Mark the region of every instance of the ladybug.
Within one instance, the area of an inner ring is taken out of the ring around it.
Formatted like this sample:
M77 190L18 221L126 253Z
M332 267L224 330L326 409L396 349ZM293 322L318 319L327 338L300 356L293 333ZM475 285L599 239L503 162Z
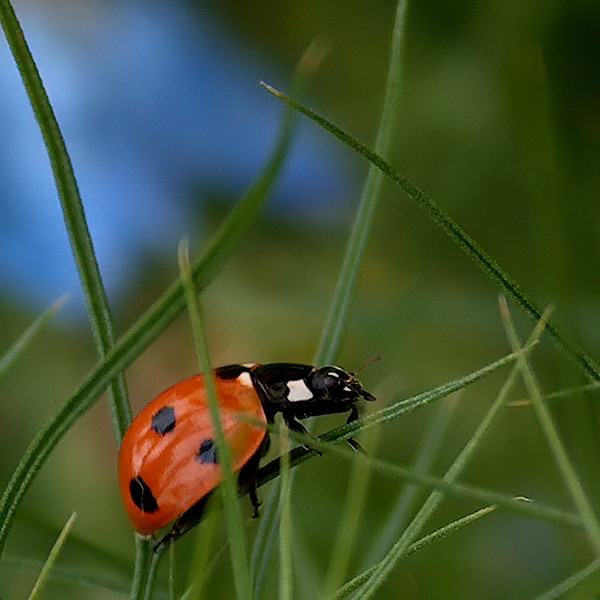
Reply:
M147 537L171 524L170 530L157 545L174 540L192 527L200 520L205 503L222 479L204 376L200 374L175 384L152 401L137 415L124 435L119 452L119 482L126 510L135 530ZM279 411L290 430L309 435L299 420L320 415L349 412L347 423L358 419L358 403L361 398L370 402L376 399L363 388L353 373L336 366L315 367L301 364L275 363L270 364L236 364L217 368L214 373L223 430L231 451L234 471L238 472L238 486L241 492L247 492L254 508L254 516L258 516L258 502L255 478L259 462L268 449L269 438L267 429L255 423L271 424ZM355 450L360 450L358 443L350 437L348 441ZM245 415L249 419L240 419L239 414Z

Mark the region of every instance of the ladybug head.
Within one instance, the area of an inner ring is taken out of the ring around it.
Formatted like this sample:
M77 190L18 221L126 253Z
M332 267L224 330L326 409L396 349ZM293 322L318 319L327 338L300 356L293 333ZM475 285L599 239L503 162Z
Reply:
M310 377L310 386L316 394L316 396L324 400L339 401L357 400L362 397L365 401L374 401L375 397L371 394L362 388L361 384L354 376L355 372L348 372L341 368L336 366L326 366L314 370Z

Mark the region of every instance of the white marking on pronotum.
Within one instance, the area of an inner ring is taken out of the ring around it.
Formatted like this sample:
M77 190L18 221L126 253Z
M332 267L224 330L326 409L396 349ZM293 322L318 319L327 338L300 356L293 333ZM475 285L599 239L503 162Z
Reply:
M249 372L242 372L237 378L238 381L243 385L247 387L253 387L253 385L251 377Z
M290 402L309 400L313 398L313 394L310 390L303 379L299 380L291 380L287 382L287 386L289 390L287 398Z

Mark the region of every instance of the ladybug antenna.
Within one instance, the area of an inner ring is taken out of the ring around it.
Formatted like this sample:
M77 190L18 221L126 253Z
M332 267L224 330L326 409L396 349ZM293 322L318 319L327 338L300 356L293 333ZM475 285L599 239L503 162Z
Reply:
M366 367L371 364L378 362L382 357L382 356L378 354L366 360L356 369L350 372L350 374L354 376L355 375L361 371Z

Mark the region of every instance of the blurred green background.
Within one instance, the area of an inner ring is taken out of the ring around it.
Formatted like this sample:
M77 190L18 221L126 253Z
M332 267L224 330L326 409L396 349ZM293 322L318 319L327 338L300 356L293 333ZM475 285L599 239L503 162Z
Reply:
M542 306L553 305L556 322L594 357L599 354L600 112L600 5L594 1L461 2L416 2L409 5L401 111L390 162L448 211ZM386 184L339 362L350 370L377 353L384 359L362 371L361 380L379 398L378 407L468 373L510 351L497 309L497 288L394 186ZM310 143L297 177L310 180L313 169L309 149L327 157L338 186L329 192L322 185L317 208L310 198L294 198L293 185L283 187L204 296L213 362L312 362L340 266L351 220L368 164L311 125L302 130ZM390 1L305 3L254 1L175 5L185 13L186 35L193 38L194 18L218 40L209 53L217 75L223 52L243 67L247 56L254 56L252 69L235 74L249 87L262 77L284 89L299 56L317 36L330 48L305 102L372 147L382 103L395 4ZM6 552L8 559L23 555L42 559L71 510L80 515L60 563L127 586L133 562L133 537L121 505L116 479L116 452L107 404L102 399L70 432L39 475L20 510ZM530 599L592 561L593 553L582 533L499 512L403 561L377 598ZM56 411L97 361L86 320L66 306L63 313L2 379L2 479L6 482L31 438ZM118 333L124 331L177 275L175 247L185 232L198 250L239 195L211 181L210 186L190 185L172 204L184 203L188 215L185 228L170 227L167 240L130 252L124 247L119 258L128 275L110 287ZM567 509L570 500L530 407L508 407L462 480L509 494L525 496ZM293 492L294 558L298 598L311 598L326 569L350 470L349 462L327 455L299 466ZM197 370L187 317L182 316L126 372L134 411L171 384ZM565 444L596 508L600 510L600 414L594 396L582 394L552 405ZM464 391L431 473L442 474L468 439L505 379L504 371ZM355 575L402 489L398 482L374 474L351 563ZM378 456L393 463L409 466L437 406L432 406L381 427ZM29 299L24 288L15 291L7 278L0 288L0 348L6 349L43 307L38 288ZM569 359L546 339L533 359L544 392L580 385L585 381ZM73 17L100 28L121 4L80 2L74 17L62 6L17 3L35 35L36 15L54 11L54 27ZM0 565L0 598L25 598L36 570L9 562ZM120 598L123 594L55 582L45 592L48 598ZM253 113L242 97L223 99L223 120L248 121L261 130L263 113ZM51 280L56 266L47 266L36 248L36 229L25 224L15 243ZM234 597L228 557L224 551L208 590L221 598ZM476 503L448 498L431 524L432 529L479 507ZM228 138L232 154L257 160L251 134ZM0 237L11 238L9 215L21 198L4 195ZM177 545L178 574L183 584L193 533ZM142 110L158 99L142 87L126 100ZM119 209L142 215L146 207L118 198L110 218L119 221ZM276 597L277 559L265 583L264 597ZM594 576L580 598L595 597L600 581ZM275 129L277 100L266 97L274 118L264 128ZM319 420L319 432L341 423L334 417ZM529 322L515 309L514 314L524 338ZM212 80L210 92L218 106L223 88ZM224 182L237 176L226 163L220 175ZM86 40L72 35L70 57ZM187 161L183 150L173 149L172 161ZM124 26L135 43L135 18ZM143 156L148 150L142 142L130 150ZM0 158L15 152L14 146L4 146ZM183 129L170 131L171 139L187 134ZM29 163L29 175L35 180L37 166ZM251 539L259 524L248 521ZM60 95L60 77L51 86ZM208 117L199 106L198 122ZM240 180L250 182L249 170Z

